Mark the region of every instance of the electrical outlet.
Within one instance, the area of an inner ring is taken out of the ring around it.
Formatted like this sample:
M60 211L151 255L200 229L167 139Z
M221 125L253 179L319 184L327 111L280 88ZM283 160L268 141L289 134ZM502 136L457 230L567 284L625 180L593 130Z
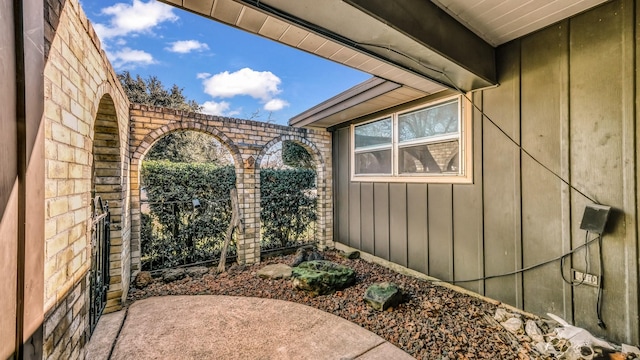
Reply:
M599 286L599 278L597 275L585 273L582 272L574 269L572 269L573 277L574 282L580 283L597 287Z

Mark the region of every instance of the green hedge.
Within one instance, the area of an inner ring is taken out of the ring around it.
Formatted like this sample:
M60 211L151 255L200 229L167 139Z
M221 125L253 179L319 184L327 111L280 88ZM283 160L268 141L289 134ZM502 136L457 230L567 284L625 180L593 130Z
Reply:
M213 164L201 163L177 163L165 161L144 161L142 167L142 184L147 196L148 212L141 215L141 239L143 270L154 269L211 260L218 257L231 216L229 192L235 185L236 178L233 166L219 167ZM314 170L299 169L261 169L261 193L262 249L293 246L313 239L316 216L315 178ZM191 201L196 198L200 201L200 207L195 209ZM230 255L235 254L235 244L231 245Z
M141 239L143 268L157 268L210 260L219 256L220 248L231 217L229 194L230 189L235 186L235 172L232 166L218 167L212 164L202 163L174 163L166 161L145 161L142 167L142 183L147 195L150 211L148 216L142 216L142 230ZM200 208L194 208L192 201L195 197L200 203ZM232 253L236 247L232 247Z
M315 171L308 169L298 168L294 169L261 169L261 200L262 248L281 247L295 245L301 241L307 241L314 236L313 229L316 219L316 207L317 201L315 193L311 190L315 189Z

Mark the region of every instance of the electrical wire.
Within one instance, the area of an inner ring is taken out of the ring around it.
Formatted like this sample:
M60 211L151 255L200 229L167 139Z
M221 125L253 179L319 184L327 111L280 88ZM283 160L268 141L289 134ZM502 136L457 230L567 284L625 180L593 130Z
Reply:
M589 249L589 248L588 245L585 249L585 260L586 268L585 275L584 273L580 282L576 282L572 280L567 280L563 271L564 267L565 257L561 258L560 269L560 273L563 280L566 283L573 286L578 286L583 285L585 280L586 274L590 273ZM585 235L585 244L587 243L588 235L589 235L589 231L587 231Z
M440 280L442 279L433 280L433 282L443 282L452 284L473 282L478 281L482 281L507 276L514 275L540 267L559 260L563 260L563 258L567 257L575 253L579 250L583 248L587 248L590 244L602 237L600 236L587 241L586 241L581 245L564 254L540 263L539 263L526 267L509 272L495 275L491 275L473 279L457 280ZM563 277L564 280L564 274Z
M602 315L603 289L604 290L603 284L604 280L604 265L602 253L602 236L601 233L598 237L599 261L599 276L600 282L599 282L597 298L596 307L596 312L598 320L598 326L602 329L606 329L606 325L603 320Z

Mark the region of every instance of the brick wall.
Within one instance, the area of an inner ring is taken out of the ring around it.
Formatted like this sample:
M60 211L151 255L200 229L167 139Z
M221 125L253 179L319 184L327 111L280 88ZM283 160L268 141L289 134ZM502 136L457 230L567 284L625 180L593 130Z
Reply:
M331 134L325 131L296 128L260 122L197 114L170 109L150 107L142 105L132 105L130 111L131 190L132 232L131 241L132 277L140 270L140 205L139 166L145 154L158 139L171 132L182 130L194 130L210 134L226 146L234 159L240 208L242 213L245 227L244 233L238 234L238 262L250 264L260 261L260 165L267 151L274 145L280 142L289 140L302 144L314 158L316 165L318 196L318 240L322 246L333 246L332 234L331 149Z
M92 190L109 202L113 214L111 260L110 272L112 281L108 295L108 310L118 309L128 290L130 222L128 204L129 189L128 182L128 102L94 31L76 0L46 0L45 5L45 34L48 56L44 71L45 83L44 133L45 161L45 267L44 311L45 358L67 358L79 355L87 325L87 279L91 263L90 223Z
M85 356L84 346L87 340L86 333L88 322L89 290L88 292L89 280L87 275L73 286L63 301L59 302L45 314L44 335L45 340L43 348L43 353L45 358L56 359L67 359L72 360L79 359L83 359Z

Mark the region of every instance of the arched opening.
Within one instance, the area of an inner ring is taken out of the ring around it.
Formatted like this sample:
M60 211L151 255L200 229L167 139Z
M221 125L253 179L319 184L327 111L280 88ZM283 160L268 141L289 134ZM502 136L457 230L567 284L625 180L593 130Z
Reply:
M92 257L90 283L90 326L92 330L107 304L107 300L112 298L119 302L119 297L122 293L122 271L123 267L122 250L122 222L124 191L122 181L123 162L120 143L117 114L111 95L106 94L101 99L98 107L94 124L92 152L90 201L92 213L91 224L91 253ZM119 293L114 296L108 295L115 292ZM120 256L110 256L114 254Z
M306 143L299 140L280 137L272 141L265 146L258 158L260 198L260 246L262 255L274 252L286 252L310 244L317 244L319 240L318 235L320 213L318 192L319 168L318 154Z
M226 230L231 219L230 189L236 187L235 161L227 145L222 142L219 137L201 130L178 129L161 135L143 152L139 162L140 246L140 270L153 271L179 266L210 264L220 258ZM227 258L233 258L237 252L233 242L227 252Z

